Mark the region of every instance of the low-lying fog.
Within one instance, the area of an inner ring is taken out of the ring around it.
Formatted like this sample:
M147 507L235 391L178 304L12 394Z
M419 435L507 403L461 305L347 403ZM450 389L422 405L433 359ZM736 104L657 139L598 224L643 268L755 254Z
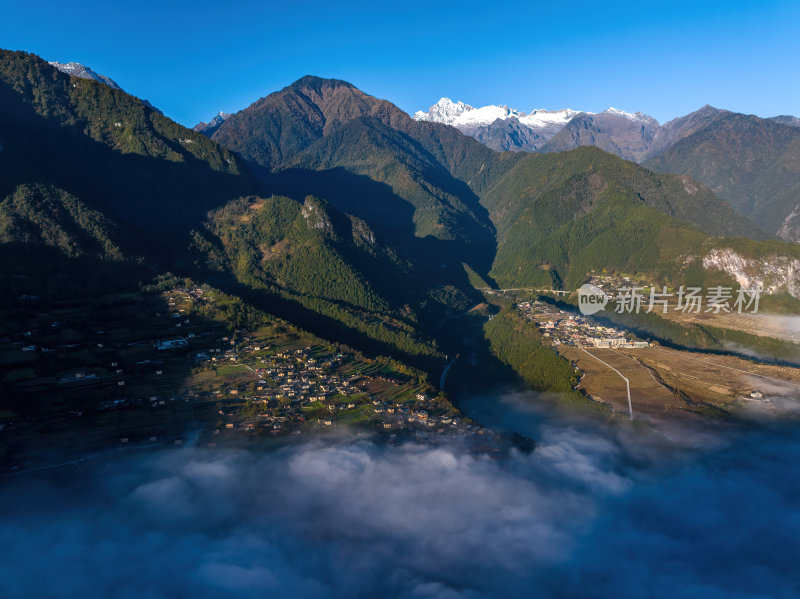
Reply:
M5 598L84 597L136 598L305 597L667 597L796 597L800 592L800 433L785 426L727 433L711 448L678 451L662 438L630 426L604 427L537 418L513 407L530 399L518 396L484 403L503 407L494 416L509 414L538 439L537 450L497 459L466 454L457 444L388 446L354 438L308 442L269 452L187 447L139 454L131 451L86 461L81 469L70 467L0 479L0 595Z

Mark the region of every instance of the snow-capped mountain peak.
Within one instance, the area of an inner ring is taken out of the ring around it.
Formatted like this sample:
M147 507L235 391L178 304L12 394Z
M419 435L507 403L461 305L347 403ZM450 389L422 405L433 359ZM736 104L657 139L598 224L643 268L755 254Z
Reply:
M115 89L123 90L118 84L110 78L96 72L92 69L80 63L74 62L62 63L55 61L49 61L49 64L60 71L69 75L85 79L92 79L105 84Z
M412 116L415 120L436 122L450 125L460 128L467 128L478 127L490 124L498 119L504 120L510 117L520 118L526 114L503 105L490 105L478 108L459 101L455 102L445 96L426 111L418 111Z
M641 112L631 113L613 107L609 107L605 112L606 114L610 114L623 117L636 122L643 121L648 121L653 118Z
M462 102L443 97L426 111L417 111L413 118L419 121L430 121L450 125L495 150L538 151L549 148L550 141L578 115L585 116L598 133L608 136L618 135L620 131L627 131L629 136L643 136L641 143L647 146L654 130L660 126L654 118L640 112L631 113L612 107L600 113L565 108L557 110L535 109L527 113L504 105L490 105L477 108ZM637 156L635 149L617 150L627 159ZM572 138L558 142L558 147L569 147L576 142Z
M417 111L413 118L419 121L430 121L453 126L493 148L498 150L517 149L535 151L568 123L578 111L567 109L556 110L536 109L528 113L503 105L490 105L477 108L462 102L443 97L426 111Z
M221 111L207 122L201 122L194 126L193 130L209 137L229 118L233 115L232 114Z
M218 123L220 124L226 120L231 116L231 113L226 113L221 111L212 118L209 124L214 124Z
M490 105L479 108L474 108L461 114L454 123L458 126L471 126L478 127L490 124L497 120L505 120L512 117L518 119L526 114L503 105Z
M430 107L428 111L417 111L414 115L414 120L424 120L438 122L446 124L452 124L462 115L466 112L474 110L474 107L459 101L455 102L446 97L442 97L440 100Z
M444 96L426 111L418 111L413 115L415 120L436 122L450 125L460 128L473 128L487 126L499 119L504 120L512 118L529 127L549 127L566 124L578 112L570 109L564 109L552 111L544 109L537 109L528 113L502 105L489 105L477 108L463 102L452 100Z
M426 111L417 111L413 116L414 120L436 122L450 125L460 128L470 128L487 126L499 119L503 120L514 117L522 124L532 128L565 125L572 117L581 112L592 116L599 113L584 111L578 111L567 108L556 110L536 109L527 113L504 105L490 105L477 108L460 101L454 101L447 97L443 97ZM635 122L649 121L653 119L642 112L630 113L614 107L610 107L601 114L619 116Z
M120 91L125 91L113 80L109 77L100 74L89 67L77 62L61 63L57 61L47 61L50 65L62 72L75 77L94 80ZM140 98L145 105L158 113L163 114L163 112L146 99Z
M567 108L563 109L552 111L544 109L536 109L525 115L519 118L520 122L532 128L556 125L564 125L571 120L573 116L580 112Z

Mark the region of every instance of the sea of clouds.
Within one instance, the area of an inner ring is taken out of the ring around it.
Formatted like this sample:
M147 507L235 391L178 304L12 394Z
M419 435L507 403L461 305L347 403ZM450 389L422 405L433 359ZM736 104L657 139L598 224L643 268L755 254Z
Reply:
M60 597L158 598L283 597L444 597L666 597L797 597L800 593L800 434L792 427L767 425L727 432L716 446L690 450L672 447L664 439L633 427L603 426L559 420L536 420L537 447L531 454L515 450L500 459L466 453L459 443L390 445L348 436L300 443L271 451L189 447L137 454L131 451L86 461L83 465L0 479L0 596L6 599ZM494 403L508 413L508 399Z

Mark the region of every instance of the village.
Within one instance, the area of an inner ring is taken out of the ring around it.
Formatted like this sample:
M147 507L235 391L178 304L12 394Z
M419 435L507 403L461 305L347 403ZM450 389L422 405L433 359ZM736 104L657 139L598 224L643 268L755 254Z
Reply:
M226 386L201 396L215 399L220 405L217 431L250 431L264 429L273 434L290 432L298 435L303 428L366 424L381 431L398 431L408 427L440 431L444 428L472 430L477 427L464 423L446 399L432 396L425 384L417 379L387 372L378 365L362 364L351 355L327 353L323 347L312 346L274 351L272 346L263 346L246 334L242 341L234 348L226 350L220 357L209 357L204 353L194 356L196 380L213 371L228 378Z
M440 435L461 437L468 446L491 453L508 444L496 434L462 417L456 408L428 382L426 374L388 358L367 358L348 348L316 338L277 318L230 326L230 311L242 309L233 299L212 288L192 284L141 297L132 305L129 297L101 297L93 306L63 305L22 328L0 334L0 348L7 366L2 376L3 408L0 412L0 463L12 468L53 459L44 455L63 444L88 451L110 446L127 447L182 445L190 440L210 448L227 441L271 439L277 442L349 427L393 441L415 440L428 442Z
M593 270L588 273L589 278L588 283L604 291L612 301L615 300L620 290L634 287L638 289L640 293L646 296L648 295L653 284L645 274L631 274L608 272L598 272Z
M760 410L769 411L772 399L790 397L796 392L799 374L797 369L782 365L749 362L736 356L702 354L640 340L631 331L598 323L589 317L569 312L555 304L540 300L518 301L516 307L562 357L570 361L582 374L579 385L591 397L616 412L629 412L627 384L633 399L633 412L637 418L655 423L676 420L683 422L710 417L716 421L725 421L737 407L758 405ZM689 370L698 374L690 376L682 374Z
M637 349L650 347L650 342L639 340L630 332L610 326L605 326L597 324L587 317L568 313L546 302L534 300L519 303L517 307L525 316L528 321L537 326L541 333L555 346L571 346L580 347Z

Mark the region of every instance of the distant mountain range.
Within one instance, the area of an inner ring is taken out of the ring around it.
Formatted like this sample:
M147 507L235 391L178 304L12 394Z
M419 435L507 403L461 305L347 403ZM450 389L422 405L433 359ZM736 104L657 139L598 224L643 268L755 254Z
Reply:
M785 240L800 242L800 130L792 116L767 119L705 107L700 111L665 124L662 128L662 143L642 165L659 172L687 173L709 186L718 196L726 200L737 212L750 218L764 230Z
M569 109L521 111L504 105L491 105L477 108L448 98L442 98L426 111L416 111L412 120L450 125L495 151L562 152L584 146L594 146L657 171L690 175L708 186L739 213L750 218L765 231L788 241L800 241L800 141L800 118L784 115L766 119L738 114L708 106L663 124L642 112L630 113L612 107L602 112L594 113ZM97 81L117 90L123 90L114 80L76 62L49 62L57 69L72 76ZM207 122L198 123L193 130L211 138L234 114L220 112ZM284 152L279 138L267 144L275 154L267 161L272 165ZM234 149L240 142L229 137L220 141ZM158 110L144 100L146 106Z
M201 133L209 137L220 127L231 114L227 113L221 111L207 122L200 122L192 128L193 131Z
M449 124L496 151L561 152L588 145L593 146L661 172L688 174L709 187L741 214L751 218L766 231L790 241L800 241L800 145L800 118L784 115L765 119L717 109L707 105L692 113L661 125L654 119L640 112L630 113L613 108L599 113L580 112L569 109L550 111L542 109L527 113L504 106L475 107L443 97L427 110L415 112L414 119Z
M448 124L414 119L390 102L372 96L345 81L307 76L231 115L222 114L197 132L183 127L123 91L93 77L69 75L30 53L0 51L0 300L12 303L23 293L52 299L124 287L166 271L206 282L313 333L369 353L390 355L426 368L442 359L437 329L445 316L461 313L484 299L475 287L576 288L594 271L639 273L665 285L747 284L767 280L772 291L800 296L793 273L800 262L800 246L776 241L690 175L655 172L594 146L555 152L496 152ZM648 147L665 143L660 158L691 166L705 145L686 142L713 126L725 140L751 120L729 120L730 113L711 110L654 129ZM624 120L645 131L650 117L607 111L596 115L543 113L513 117L519 122L568 121L547 142L552 146L580 135L578 146L600 145L601 136L586 144L592 126L632 153L641 139L610 130L604 120ZM747 130L764 137L765 158L789 166L797 127L756 119ZM741 178L741 184L766 185L768 180ZM724 160L709 163L721 173Z
M419 110L412 116L415 120L435 122L451 125L498 151L563 151L584 145L594 145L629 160L641 162L658 155L677 140L692 133L700 126L727 112L707 105L695 112L660 125L657 120L641 112L631 113L611 107L600 113L581 111L566 108L557 110L537 109L527 113L504 105L490 105L478 108L444 97L426 111ZM783 115L763 120L800 128L800 118Z
M454 102L447 98L442 98L426 112L418 111L413 116L414 120L436 122L453 126L497 151L512 150L535 151L540 148L578 113L570 109L552 111L544 110L536 110L526 113L504 106L487 106L480 108L475 108L462 102Z
M690 175L708 186L742 215L749 217L765 231L788 241L800 241L800 149L800 118L784 115L766 119L738 114L708 106L663 124L642 112L630 113L612 107L600 113L564 109L556 110L537 109L527 113L504 105L492 105L477 108L461 102L442 98L426 111L416 111L412 120L450 125L495 151L562 152L584 146L594 146L657 171ZM103 83L114 89L122 90L114 80L76 62L63 63L51 62L52 66L70 75ZM193 130L212 138L234 114L220 112L207 122L198 123ZM284 152L279 138L258 149L278 152L265 161L272 165ZM241 143L229 135L217 139L234 150ZM758 160L747 148L749 139L756 141L759 148ZM301 102L287 108L293 109L302 106ZM732 119L737 122L737 126L729 126ZM240 131L234 137L243 138ZM155 108L145 100L145 105Z
M580 112L567 108L553 111L544 109L534 110L528 113L501 105L493 105L476 108L461 102L454 102L448 98L442 98L426 111L418 111L413 115L415 120L436 122L451 125L497 151L509 150L516 151L547 151L548 142L556 136L576 118L584 124L595 122L605 130L612 130L620 137L633 133L634 138L641 131L657 128L658 122L643 113L628 113L612 107L601 113ZM581 145L602 145L595 143L580 143L580 127L573 127L574 144L569 142L569 136L562 136L554 142L558 149L551 150L572 149ZM631 158L624 150L616 148L620 157Z

